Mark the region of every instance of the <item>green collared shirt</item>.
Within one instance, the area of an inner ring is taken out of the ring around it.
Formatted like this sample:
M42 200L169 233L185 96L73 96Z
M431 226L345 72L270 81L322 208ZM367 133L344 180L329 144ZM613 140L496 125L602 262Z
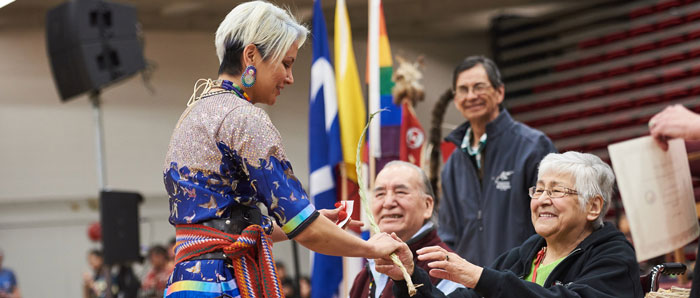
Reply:
M474 156L478 168L481 169L481 163L482 155L481 153L485 147L487 139L487 135L485 132L481 137L477 147L471 147L473 136L472 129L470 126L467 130L460 147L462 151L463 151L471 156Z
M542 265L537 268L537 275L535 283L540 284L538 285L543 286L548 277L557 265L563 261L567 257L565 256L551 263L546 265ZM526 276L524 280L528 281L532 281L532 277L534 273L535 267L535 260L533 260L531 267L530 274Z

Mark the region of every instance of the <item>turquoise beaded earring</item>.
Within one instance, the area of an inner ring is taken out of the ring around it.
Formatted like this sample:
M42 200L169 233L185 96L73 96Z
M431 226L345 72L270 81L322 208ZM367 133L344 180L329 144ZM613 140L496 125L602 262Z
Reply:
M255 84L256 80L256 72L257 72L256 68L252 65L248 65L245 69L241 77L241 83L242 83L244 87L249 88L253 86Z

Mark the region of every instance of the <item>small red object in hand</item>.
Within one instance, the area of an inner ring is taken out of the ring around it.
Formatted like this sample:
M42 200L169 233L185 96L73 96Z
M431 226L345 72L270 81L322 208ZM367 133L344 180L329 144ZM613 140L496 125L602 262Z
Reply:
M347 217L348 216L346 211L345 210L341 210L340 212L339 210L338 217L338 221L342 221L346 219Z
M342 228L350 221L349 214L351 214L353 209L353 201L339 201L335 203L336 208L340 208L336 222L336 226L337 225Z
M346 205L344 204L340 201L339 201L335 203L335 207L337 208L341 208L338 214L337 223L341 222L347 218Z

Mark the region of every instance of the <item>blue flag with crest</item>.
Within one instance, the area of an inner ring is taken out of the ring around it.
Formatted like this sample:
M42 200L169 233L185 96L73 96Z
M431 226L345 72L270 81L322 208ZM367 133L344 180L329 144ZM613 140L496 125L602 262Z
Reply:
M312 36L313 58L311 70L311 79L309 113L309 167L310 171L309 188L309 195L317 209L333 209L337 200L336 183L336 167L342 160L338 114L338 108L335 81L335 73L330 58L325 19L322 12L320 0L314 0ZM313 258L311 278L312 288L312 298L320 298L337 297L339 285L343 277L342 258L317 253L313 253Z

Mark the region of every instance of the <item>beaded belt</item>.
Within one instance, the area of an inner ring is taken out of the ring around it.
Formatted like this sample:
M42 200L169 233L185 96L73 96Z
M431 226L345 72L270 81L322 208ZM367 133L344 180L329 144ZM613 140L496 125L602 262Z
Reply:
M212 219L199 223L199 224L216 229L225 233L235 235L239 234L247 227L251 225L261 225L268 235L271 233L273 226L269 217L263 216L258 208L250 207L242 205L238 205L231 208L229 218L224 218ZM218 250L187 259L190 260L198 260L213 259L226 260L228 259L222 250Z

